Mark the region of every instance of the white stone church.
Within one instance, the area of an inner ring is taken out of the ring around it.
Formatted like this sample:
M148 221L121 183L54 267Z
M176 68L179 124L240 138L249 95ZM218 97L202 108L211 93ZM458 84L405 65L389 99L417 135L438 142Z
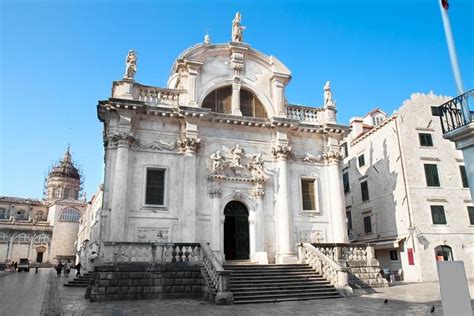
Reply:
M296 263L296 242L348 243L341 167L340 141L348 134L348 127L337 123L336 108L328 81L322 89L319 107L295 105L287 101L285 88L291 79L291 71L276 57L267 55L243 43L241 28L233 31L232 42L213 45L207 35L204 42L193 46L179 55L172 65L167 87L157 87L136 83L137 55L131 50L127 57L127 69L123 79L113 82L111 98L98 102L98 116L104 125L105 173L102 219L102 242L191 242L208 243L220 260L248 260L258 263Z

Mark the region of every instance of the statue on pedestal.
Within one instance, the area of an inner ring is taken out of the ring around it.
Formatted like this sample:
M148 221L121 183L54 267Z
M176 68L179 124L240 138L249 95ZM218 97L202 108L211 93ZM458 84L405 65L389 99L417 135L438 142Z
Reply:
M126 60L126 70L124 75L124 79L133 80L134 80L134 76L137 70L137 56L135 50L130 50L127 55Z
M233 21L232 22L232 42L242 42L243 40L243 30L246 28L242 26L241 27L240 21L241 23L241 16L240 12L237 12Z
M324 106L334 106L334 103L332 98L332 94L330 86L330 81L327 81L324 87Z

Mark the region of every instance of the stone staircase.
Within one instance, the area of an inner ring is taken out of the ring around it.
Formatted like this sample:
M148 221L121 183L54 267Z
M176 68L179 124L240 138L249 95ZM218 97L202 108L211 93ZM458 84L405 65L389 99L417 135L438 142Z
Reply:
M64 284L64 286L71 287L86 287L89 285L90 281L92 278L92 272L87 272L77 277L67 283Z
M256 303L271 302L336 298L342 297L336 289L326 280L321 275L317 273L307 264L275 264L267 265L245 264L223 264L224 269L232 271L230 279L230 290L233 294L234 298L234 304Z
M388 282L380 273L380 269L378 265L372 266L368 266L365 261L355 261L349 262L349 260L346 264L350 271L349 276L349 285L354 289L367 289L375 287L383 287L388 286Z

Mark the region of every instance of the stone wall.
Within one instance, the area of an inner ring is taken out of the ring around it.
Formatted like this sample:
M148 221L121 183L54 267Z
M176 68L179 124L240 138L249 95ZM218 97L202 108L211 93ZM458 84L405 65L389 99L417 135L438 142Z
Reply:
M201 298L205 289L204 280L201 274L200 265L183 263L171 263L155 265L140 263L132 264L118 264L114 266L99 266L95 268L92 284L88 290L91 301L133 300L140 299L173 298ZM85 298L89 298L87 294Z

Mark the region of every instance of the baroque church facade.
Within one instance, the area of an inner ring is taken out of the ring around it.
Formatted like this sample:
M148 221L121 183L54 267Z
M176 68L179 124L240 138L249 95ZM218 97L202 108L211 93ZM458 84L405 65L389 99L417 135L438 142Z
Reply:
M62 161L52 167L49 172L45 186L45 195L42 200L26 198L0 196L0 262L18 262L20 258L28 258L30 263L47 264L52 264L60 260L70 260L74 262L76 257L76 242L81 216L86 204L79 196L81 187L81 177L77 168L74 164L68 148Z
M185 51L174 61L166 88L150 86L136 82L137 54L131 50L126 58L127 68L123 79L113 82L111 97L98 103L98 116L104 127L105 171L103 198L101 240L107 242L191 242L208 243L220 260L248 260L258 263L296 263L296 242L348 242L341 168L340 142L350 130L336 121L336 106L328 81L321 91L322 106L318 107L295 105L287 101L285 89L291 78L291 71L275 57L266 55L243 42L241 25L237 23L233 30L232 42L212 45L209 38Z

